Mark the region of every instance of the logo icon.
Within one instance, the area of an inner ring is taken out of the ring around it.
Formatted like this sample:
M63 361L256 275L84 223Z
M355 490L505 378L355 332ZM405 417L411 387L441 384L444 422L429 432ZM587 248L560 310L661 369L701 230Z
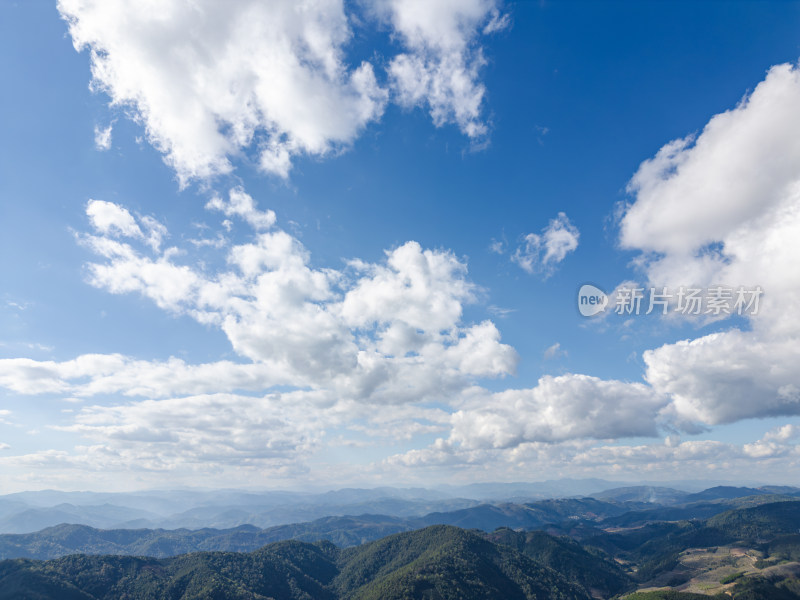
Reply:
M596 315L604 311L608 305L609 299L607 295L604 291L593 285L589 284L583 284L579 290L578 295L578 308L581 315L588 317Z

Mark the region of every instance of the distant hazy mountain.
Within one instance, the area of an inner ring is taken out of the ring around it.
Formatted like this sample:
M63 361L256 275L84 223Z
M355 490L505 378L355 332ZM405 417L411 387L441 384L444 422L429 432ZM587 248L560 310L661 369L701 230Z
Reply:
M369 514L377 514L412 519L435 513L451 513L484 505L525 504L591 496L607 504L625 504L625 509L652 508L656 505L676 505L694 502L710 502L767 493L800 494L800 489L781 486L758 488L720 486L697 493L682 492L683 488L647 485L620 487L618 483L598 479L564 480L528 483L483 483L464 486L443 486L436 489L383 487L371 489L349 488L319 493L283 491L258 492L235 490L186 490L125 493L65 492L49 490L11 494L0 497L0 533L30 533L62 523L83 524L98 528L200 529L205 528L230 529L246 524L264 528L291 523L310 522L324 517ZM540 504L541 515L521 514L518 527L536 527L536 523L551 522L561 514L555 505L549 509ZM492 520L491 513L502 513L504 509L489 509L484 506L476 511L486 513L485 518L464 512L453 525ZM510 515L500 514L496 522L500 524L510 523ZM606 516L611 516L607 506L601 512Z
M503 500L504 496L549 497L555 491L552 482L546 484L482 484L473 488L474 496L459 496L454 489L439 489L383 487L371 489L349 488L319 493L280 491L258 492L231 490L186 490L125 493L65 492L49 490L11 494L0 498L0 533L26 533L63 523L83 524L101 528L231 528L246 524L264 527L315 520L327 516L355 515L369 513L409 518L422 516L432 512L447 512L479 505L484 494ZM573 492L576 487L594 487L599 480L583 484L565 482L561 491Z
M730 499L763 494L764 492L757 488L725 486L716 486L693 494L688 495L684 498L684 502L694 502L721 499Z
M592 494L592 497L602 500L620 502L640 502L666 505L679 503L684 501L689 494L687 492L665 487L643 486L632 486L609 489L598 493Z
M12 533L22 533L34 531L62 523L83 523L102 528L112 527L133 519L151 520L160 518L157 514L142 510L108 504L96 505L77 506L70 504L60 504L55 506L46 508L28 508L17 513L8 515L0 520L0 531Z
M617 504L607 503L591 498L567 499L547 500L524 504L486 504L446 513L431 513L418 520L425 525L437 523L452 525L465 528L475 528L490 531L498 527L529 529L539 528L546 524L555 524L570 518L597 519L626 512L631 509Z
M273 498L268 498L261 504L256 503L254 498L246 497L247 504L212 504L197 506L178 512L173 511L182 505L170 502L165 506L173 512L161 514L127 505L134 504L128 496L122 495L114 500L120 504L80 505L63 503L52 506L30 506L17 502L9 503L5 516L0 517L0 533L28 533L63 523L83 524L99 528L158 528L169 529L231 528L246 524L262 527L315 520L327 516L339 516L370 513L385 514L400 517L416 517L436 511L444 512L478 505L478 501L465 499L424 500L393 497L379 497L350 504L329 504L336 496L328 496L320 500L317 495L309 499L325 503L314 504L305 496L296 498L291 504L277 504ZM160 498L146 503L149 508L164 504ZM222 501L241 500L243 498L223 498ZM95 496L84 500L98 500ZM221 500L214 497L214 503ZM285 503L286 497L279 499ZM62 499L60 495L52 498Z
M704 502L698 502L669 506L665 506L644 510L635 510L616 516L612 516L604 520L602 524L603 527L636 527L648 523L660 521L675 521L697 519L706 519L733 509L744 508L779 502L797 500L793 497L773 494L769 495L749 496Z
M403 518L383 515L331 516L308 522L283 525L262 529L249 525L225 529L208 528L196 529L98 529L82 525L63 524L33 533L0 535L0 558L27 558L50 559L74 553L95 554L123 554L165 557L196 551L251 551L269 543L287 539L294 539L311 542L326 540L342 547L359 545L395 533L413 530L436 524L452 525L467 529L478 529L489 532L499 527L533 529L575 518L597 520L626 511L624 507L588 498L548 500L522 505L508 504L496 505L484 504L456 511L431 513L423 517Z
M443 486L439 489L449 492L453 496L489 501L501 501L513 499L541 499L576 496L588 496L608 488L617 487L617 483L599 479L562 479L528 483L523 482L511 483L478 483L462 486Z

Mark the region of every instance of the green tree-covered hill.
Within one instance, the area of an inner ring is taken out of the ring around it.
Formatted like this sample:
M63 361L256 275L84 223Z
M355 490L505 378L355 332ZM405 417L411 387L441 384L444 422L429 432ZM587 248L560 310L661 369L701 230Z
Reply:
M251 553L203 552L162 559L138 557L74 555L47 561L17 559L0 562L0 600L158 600L243 599L308 600L429 599L588 600L590 596L586 589L511 547L491 542L478 533L447 526L433 526L421 530L393 535L359 547L341 550L327 542L312 544L296 541L277 542Z

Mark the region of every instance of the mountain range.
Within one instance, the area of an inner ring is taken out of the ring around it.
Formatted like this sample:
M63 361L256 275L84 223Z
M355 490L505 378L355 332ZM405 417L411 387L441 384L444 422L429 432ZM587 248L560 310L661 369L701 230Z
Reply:
M685 482L685 489L650 486L619 487L612 482L590 479L586 480L564 480L533 483L486 483L435 489L386 487L370 489L349 488L319 493L290 492L286 491L250 492L235 490L189 490L124 493L63 492L49 490L0 495L0 533L29 533L63 523L81 524L104 529L138 528L165 529L233 528L245 524L263 528L291 523L306 522L330 516L378 514L404 518L418 518L433 513L447 513L483 505L524 504L551 499L592 497L603 502L628 503L626 511L635 506L671 506L706 500L715 500L768 493L790 495L800 493L799 488L757 488L722 486L701 491Z
M494 491L511 493L513 497L452 497L442 490L383 488L372 490L347 489L320 494L177 491L135 495L49 492L19 494L0 498L2 520L24 530L42 519L64 518L64 522L32 532L0 534L0 591L0 598L40 600L164 599L176 600L230 598L290 600L485 598L553 599L626 598L633 600L694 600L712 597L722 600L800 600L800 488L781 486L717 486L701 490L683 490L662 486L617 486L584 496L530 499L524 484L507 484ZM234 522L234 527L96 527L80 521L137 523L151 521ZM264 520L327 512L323 517L262 527L237 521L258 517ZM388 508L387 513L336 514L346 508ZM181 501L183 510L169 513Z
M581 542L542 531L516 531L503 527L487 533L440 524L394 534L357 546L342 549L327 541L313 543L291 540L270 543L250 552L194 552L166 558L75 554L45 561L22 558L0 561L0 600L108 600L115 599L189 600L212 599L285 600L503 599L518 600L583 600L626 597L630 600L724 600L800 600L800 501L784 501L728 510L706 520L652 523L646 526L613 531L596 528L593 536ZM716 587L700 582L710 594L700 595L688 590L710 571L715 578ZM733 571L743 562L749 566L747 571ZM704 561L692 567L699 553ZM122 541L118 531L109 537ZM714 557L727 550L721 561Z

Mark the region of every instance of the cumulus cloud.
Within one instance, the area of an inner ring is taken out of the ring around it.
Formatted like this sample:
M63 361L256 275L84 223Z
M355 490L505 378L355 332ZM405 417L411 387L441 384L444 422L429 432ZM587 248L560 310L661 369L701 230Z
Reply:
M757 314L748 315L749 325L645 351L646 379L657 391L672 395L675 416L710 424L731 422L745 418L800 414L800 376L796 369L800 337L800 247L796 242L800 233L800 122L796 112L800 97L800 69L791 65L781 65L771 68L766 77L737 107L713 117L697 137L672 141L641 166L628 186L635 199L622 215L619 238L623 247L643 251L636 261L652 286L711 288L716 285L760 287L765 291Z
M479 78L479 72L486 62L482 50L476 41L480 33L492 33L508 26L510 20L504 15L500 15L497 0L468 0L437 2L420 2L413 0L381 0L376 8L383 20L390 23L395 33L407 50L393 58L388 67L392 89L400 104L407 106L427 106L434 122L438 126L455 122L465 134L472 138L478 138L486 134L488 128L482 118L482 105L486 91Z
M798 463L797 424L786 424L745 445L668 437L664 444L624 445L604 440L659 435L660 425L698 432L698 426L731 423L742 419L800 415L800 384L796 368L800 343L800 256L796 242L800 230L800 163L794 112L800 93L798 69L780 65L736 108L713 118L698 136L672 142L639 168L631 183L632 202L621 214L620 245L641 252L635 261L652 286L761 285L765 291L761 312L734 328L645 351L645 383L606 380L579 374L542 377L534 388L492 392L477 386L478 379L512 374L519 358L491 321L464 322L464 307L479 295L460 257L409 242L387 251L385 259L374 263L354 260L341 269L316 269L308 251L296 238L277 228L273 211L258 209L254 200L240 187L211 199L207 208L248 224L256 232L250 241L223 248L225 263L218 271L197 265L183 249L161 248L169 233L160 222L108 202L92 199L85 210L94 232L77 236L97 257L87 268L88 283L113 293L139 293L161 307L223 331L240 360L191 365L179 359L144 361L121 355L83 355L69 361L0 360L0 385L19 394L57 394L82 399L109 394L126 395L124 404L81 408L67 428L92 442L71 455L54 451L16 458L21 465L139 465L147 469L173 469L181 465L267 465L296 469L332 428L399 440L442 433L433 445L390 457L388 465L489 469L506 464L510 473L532 463L593 474L636 466L646 473L680 473L688 464L702 472L757 463L785 471ZM540 234L529 234L513 258L523 269L548 275L578 245L579 233L562 212ZM258 118L247 140L235 143L236 128L228 125L213 130L226 143L210 146L218 168L250 143L277 144L273 158L313 152L290 144L291 136L279 128L265 132ZM95 50L95 81L118 84L110 51ZM411 14L399 39L410 48L428 48ZM131 100L153 136L168 135L149 122L156 117L137 99ZM335 51L331 58L341 74L328 79L346 88L352 76ZM477 56L475 45L454 43L467 64ZM463 34L480 21L475 12L454 30ZM387 3L390 22L411 5ZM218 107L201 106L219 126ZM452 107L446 116L468 130ZM181 149L163 145L173 162ZM201 176L199 168L184 176Z
M756 224L764 214L784 204L790 187L797 181L800 156L800 122L795 118L797 103L800 99L800 74L797 68L786 64L773 67L762 82L735 108L713 117L695 140L690 137L671 142L663 147L654 158L643 162L628 187L636 196L636 201L625 213L621 226L621 242L624 247L673 254L693 254L708 243L724 241L745 224Z
M206 208L223 212L228 217L236 216L240 217L257 230L268 229L274 225L276 220L276 216L273 210L260 211L258 210L252 197L241 188L234 188L229 191L229 196L227 201L218 195L216 195L206 204Z
M155 230L166 240L168 231L118 205L93 199L85 208L93 233L77 234L78 241L98 257L86 267L87 282L116 294L139 293L162 308L223 331L241 362L227 360L193 365L174 357L164 361L148 361L118 354L86 354L67 361L41 361L25 358L0 359L0 386L19 394L54 394L73 401L118 394L130 401L112 406L87 406L77 412L65 430L87 437L92 445L72 453L29 458L47 464L84 468L103 463L110 469L134 462L140 469L163 470L188 465L266 465L297 470L331 427L343 427L371 438L406 439L447 430L450 414L445 408L481 379L506 376L514 371L518 357L491 321L464 323L464 306L476 300L478 288L467 279L467 265L450 251L425 249L411 241L386 252L385 260L373 264L354 259L340 270L314 268L310 254L297 239L275 226L274 212L258 210L253 199L240 189L233 189L226 200L215 196L207 208L244 219L255 231L250 241L219 249L226 259L216 271L194 262L186 250L149 243Z
M352 35L342 1L302 2L288 0L266 3L249 0L227 2L170 0L157 5L112 1L59 0L58 9L68 23L75 49L90 51L94 87L107 93L115 105L131 108L144 125L149 139L175 170L183 183L193 178L203 178L231 171L231 158L248 149L255 149L262 169L286 177L293 157L301 154L322 155L351 142L367 124L381 116L387 93L378 85L371 65L365 62L351 69L343 60L344 48Z
M346 11L358 8L339 0L279 0L267 3L254 0L217 1L164 0L157 5L111 0L59 0L58 9L68 25L76 51L89 50L93 88L107 93L113 106L125 108L144 126L147 137L177 173L181 185L232 171L235 160L250 154L263 171L286 178L296 156L324 156L348 147L369 124L379 120L389 99L389 86L398 102L406 106L427 105L436 126L454 122L471 139L487 133L482 113L485 91L478 74L485 60L477 39L508 25L492 0L423 3L404 0L388 0L376 5L377 19L365 20ZM374 24L379 19L390 25L390 32L400 43L404 51L388 60L387 84L380 84L372 63L347 64L346 53L353 34L351 23ZM111 128L96 130L96 144L101 150L110 147Z
M34 479L63 485L92 471L94 481L112 485L121 473L125 475L124 485L140 486L143 481L157 482L167 472L171 481L189 484L200 476L207 480L241 482L243 478L294 476L307 470L304 461L318 446L324 434L324 427L335 425L338 418L319 404L316 392L290 392L252 397L233 394L211 394L155 400L134 401L108 406L94 405L83 408L74 416L72 424L51 427L61 432L75 434L86 440L69 451L49 450L0 458L5 473L12 479L24 481Z
M228 394L203 395L161 400L150 400L114 406L93 406L84 408L75 418L75 424L61 429L78 433L100 445L105 453L114 454L128 463L147 469L172 469L184 462L219 464L247 464L295 462L311 449L322 435L318 419L309 417L320 411L306 393L288 393L258 398Z
M240 189L233 189L228 200L213 198L208 208L244 218L257 232L251 241L223 249L228 264L215 273L191 264L190 256L175 247L163 249L149 244L144 219L115 204L92 200L86 211L97 234L80 234L77 239L101 259L86 266L88 283L114 293L140 293L162 308L220 329L244 363L222 362L191 366L176 358L163 362L149 362L119 355L86 355L64 362L7 359L0 362L0 384L21 393L58 393L80 398L105 393L158 397L236 390L263 390L279 385L335 391L341 399L387 404L447 400L481 377L501 377L514 371L518 358L514 350L501 342L500 333L492 322L462 323L464 305L475 300L477 287L467 279L466 264L450 252L424 249L413 241L386 252L386 261L372 264L354 259L342 270L313 268L310 254L297 239L274 226L274 212L257 210L253 199Z
M800 360L800 345L796 338L763 339L756 333L732 329L727 331L662 346L644 353L647 380L654 388L671 395L675 414L683 418L707 424L729 423L752 417L800 415L800 384L796 370Z
M108 264L94 263L88 265L88 282L97 287L103 287L116 294L138 291L155 302L161 308L178 312L187 299L194 295L201 282L200 277L187 266L178 265L171 261L176 252L167 252L155 260L140 254L129 245L105 237L88 235L80 238L83 245L109 260Z
M574 439L606 439L637 436L655 436L657 432L657 417L668 401L644 384L607 380L579 374L542 377L533 389L512 389L489 395L477 390L452 417L453 426L449 441L466 448L508 448L527 442L553 442Z
M422 249L418 243L410 242L388 253L386 265L365 265L361 263L353 263L354 267L365 274L347 294L342 305L342 315L349 325L360 327L376 324L385 324L389 321L399 321L413 330L429 329L436 331L450 329L460 319L463 303L474 299L474 286L464 279L467 266L450 253Z
M764 461L772 459L777 459L788 457L800 458L800 445L797 444L800 439L800 426L793 424L787 424L773 429L769 431L758 441L751 443L745 444L743 448L745 454L755 459Z
M785 473L795 471L800 464L800 449L795 440L785 439L775 440L774 436L780 436L782 431L793 430L796 426L786 425L766 433L760 440L738 444L709 440L680 441L669 435L662 443L642 444L599 444L584 440L573 440L555 443L529 442L506 448L464 448L441 438L427 448L415 449L388 457L384 462L387 468L442 473L465 472L472 479L477 476L493 480L500 478L515 481L530 475L531 465L535 465L539 477L557 476L627 478L631 472L655 479L685 478L687 472L693 473L695 477L724 478L731 472L746 472L758 464L758 478L779 481L785 479Z
M523 242L516 250L511 259L529 274L540 273L546 278L550 276L567 255L577 249L580 235L578 229L571 223L563 211L555 219L551 219L547 227L542 230L541 234L530 233L525 236Z
M796 240L800 232L800 162L796 113L800 92L800 75L795 67L784 65L771 69L764 81L734 109L714 118L696 138L688 138L669 143L651 160L644 162L630 183L634 200L622 213L620 240L623 247L642 251L635 261L652 287L762 286L764 294L759 312L745 316L750 324L644 351L646 384L608 381L582 375L546 376L532 389L489 393L482 389L466 393L452 418L450 434L428 447L392 457L389 464L451 468L529 460L588 469L636 468L656 472L676 471L688 464L701 465L707 471L769 459L784 467L798 464L797 427L791 424L767 433L761 440L738 446L710 440L680 442L670 435L665 443L635 446L596 444L594 440L657 435L661 428L700 433L705 426L732 423L743 419L800 415L800 382L796 369L800 356L800 277L796 268L800 261ZM541 233L528 236L513 259L530 272L543 271L548 262L557 264L578 242L563 214Z
M14 461L0 462L9 472L34 466L42 481L52 481L54 476L48 470L75 475L83 470L100 471L106 475L122 472L142 477L147 473L154 474L168 472L179 478L194 474L216 479L231 477L234 482L254 473L268 473L270 477L295 476L307 470L306 461L325 444L327 431L338 428L366 437L365 441L349 440L361 446L368 446L386 440L393 442L445 430L449 415L445 410L420 406L390 406L378 411L362 404L342 400L325 390L294 390L255 395L215 393L122 402L111 405L89 405L76 411L71 424L49 426L55 430L78 435L86 441L70 451L44 451L14 456Z
M791 424L787 424L773 429L766 433L763 437L761 441L773 441L778 443L791 441L800 438L800 426Z
M87 205L86 212L93 227L102 234L108 234L121 235L126 237L143 238L142 232L131 213L125 208L113 203L101 200L90 200Z
M401 437L443 433L434 445L392 457L390 464L464 466L531 460L583 469L632 465L656 471L688 464L733 465L755 460L784 465L797 464L797 426L787 424L742 447L709 440L630 446L607 444L602 440L659 435L660 425L698 432L698 426L731 423L742 419L800 415L800 383L796 368L800 343L800 256L796 241L800 230L800 159L793 111L800 94L798 69L779 65L734 109L716 117L695 137L672 142L639 168L631 183L632 202L621 214L620 244L641 253L634 261L652 286L760 285L765 291L760 312L734 328L645 351L645 384L608 380L577 374L542 377L534 388L490 392L475 385L480 378L512 374L518 358L491 321L464 323L464 308L480 291L468 280L464 261L447 251L425 249L413 241L387 251L385 260L373 263L354 260L341 269L318 269L300 241L276 227L274 212L260 210L242 188L211 199L207 208L248 223L256 232L250 241L224 248L226 265L216 272L196 266L182 250L161 247L168 234L162 224L112 203L94 200L86 205L93 232L78 237L99 258L86 268L89 283L114 293L139 293L166 309L222 330L241 360L191 366L179 360L152 362L116 355L87 355L63 362L10 359L0 362L0 385L22 394L47 393L83 398L112 392L149 399L119 407L89 407L77 413L73 430L94 441L101 456L165 466L143 448L150 438L173 449L172 461L273 459L280 463L311 452L329 426L344 426L368 436L396 433ZM530 234L512 257L523 269L548 275L578 245L579 233L562 212L540 234ZM267 445L221 407L226 402L260 411L257 421L275 428L274 444ZM185 406L199 406L225 424L215 433L209 422L193 422ZM309 425L297 425L288 397L307 413L316 410L325 415ZM254 398L219 392L264 392L279 385L294 389ZM140 424L160 419L171 426L148 431ZM296 426L303 432L294 445L286 433ZM226 446L225 436L240 441Z
M662 413L668 405L668 399L645 384L601 379L585 375L571 373L555 377L543 376L534 388L512 389L494 393L475 387L464 391L460 396L457 410L450 414L450 436L439 438L427 448L415 449L387 458L387 465L411 467L468 467L478 465L494 470L502 462L535 461L543 467L563 468L576 460L580 453L596 447L596 441L630 437L657 437Z
M151 216L140 216L137 221L131 213L125 208L111 202L91 199L87 204L86 212L93 227L98 232L106 236L136 238L144 240L155 250L159 249L163 240L167 235L166 227Z

